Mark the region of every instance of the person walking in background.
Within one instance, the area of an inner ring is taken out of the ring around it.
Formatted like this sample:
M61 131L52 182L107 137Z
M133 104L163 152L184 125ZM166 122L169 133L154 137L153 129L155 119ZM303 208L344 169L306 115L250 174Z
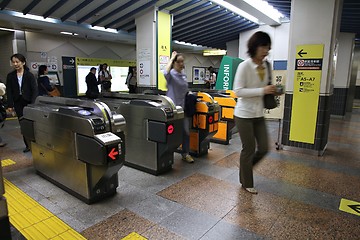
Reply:
M50 85L50 81L48 75L47 77L48 69L46 65L40 65L38 71L38 77L37 81L38 89L39 96L47 96L50 94L47 92L50 92L54 90L54 88Z
M186 75L183 73L184 65L184 56L180 53L174 51L169 62L166 67L163 73L167 82L167 96L172 99L175 105L180 106L184 109L185 101L185 97L188 91L188 84ZM190 141L189 137L190 127L190 119L185 116L184 123L183 135L182 150L182 159L187 162L192 163L195 161L189 154L190 148Z
M34 103L36 98L38 95L38 89L34 75L31 73L26 65L26 58L21 54L17 53L17 54L12 55L10 59L15 70L11 72L7 75L7 79L6 84L7 91L8 111L12 112L15 110L17 116L20 121L23 115L23 111L24 107L31 103ZM29 146L24 137L25 148L22 152L29 152L30 150Z
M204 81L206 82L206 88L211 89L215 89L216 81L216 74L213 67L211 66L207 69L209 72L209 79Z
M87 86L86 97L90 99L94 99L98 98L99 94L99 90L98 85L102 84L101 83L101 80L98 79L97 81L96 76L96 68L94 67L93 66L90 70L90 71L86 77L86 82Z
M1 117L0 122L0 128L2 128L4 124L5 118L3 118L7 116L3 116L1 115L4 114L6 115L6 109L5 111L3 103L2 101L4 100L2 99L6 92L6 87L4 83L0 82L0 109L1 107L0 112L1 110L0 115L1 113L0 119ZM2 147L6 146L6 143L3 142L1 136L0 137L0 147ZM3 112L4 110L5 112Z
M252 35L247 43L248 51L250 58L241 63L238 67L235 75L233 88L238 98L234 113L236 123L242 143L242 149L240 157L240 170L239 172L240 182L245 190L253 194L257 194L253 181L253 165L260 161L268 153L268 136L264 116L264 111L263 96L266 94L274 94L276 91L276 87L268 84L270 69L267 68L271 65L267 64L265 59L271 47L271 39L267 33L259 31ZM256 150L256 145L258 149Z
M126 81L127 86L128 84L129 93L136 93L137 81L137 72L136 67L129 67L128 75Z
M104 92L110 92L111 90L111 82L112 76L108 70L107 71L108 66L105 62L104 64L100 65L99 75L98 79L100 79L102 84L101 91Z

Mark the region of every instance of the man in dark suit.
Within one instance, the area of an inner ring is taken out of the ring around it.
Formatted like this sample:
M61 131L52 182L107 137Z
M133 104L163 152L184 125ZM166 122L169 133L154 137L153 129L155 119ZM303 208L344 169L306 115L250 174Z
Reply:
M86 97L91 99L95 99L99 96L99 92L98 85L101 84L101 80L99 79L98 81L96 78L96 68L94 67L93 66L90 70L89 74L86 77L86 82L87 86Z

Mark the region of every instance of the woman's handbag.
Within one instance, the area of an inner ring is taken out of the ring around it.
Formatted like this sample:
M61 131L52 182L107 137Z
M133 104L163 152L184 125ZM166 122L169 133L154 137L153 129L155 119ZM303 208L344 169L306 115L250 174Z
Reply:
M53 90L51 91L47 91L47 90L43 84L41 83L40 83L43 88L45 89L49 96L55 97L59 97L61 95L59 90L54 86L53 85Z
M264 104L264 108L267 109L273 109L277 107L277 103L275 99L275 95L273 94L265 94L263 97ZM270 65L268 61L266 61L268 72L269 78L268 85L272 85L272 80L270 68Z
M52 91L48 91L49 96L55 97L59 97L60 95L60 91L54 86Z

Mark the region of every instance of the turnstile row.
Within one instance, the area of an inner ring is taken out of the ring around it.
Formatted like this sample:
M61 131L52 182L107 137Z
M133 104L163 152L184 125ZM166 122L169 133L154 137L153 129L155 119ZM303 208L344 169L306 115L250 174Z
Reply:
M118 177L117 173L123 164L157 175L171 169L174 159L174 152L182 142L182 136L184 112L181 107L175 106L171 99L158 95L106 93L98 101L93 101L55 97L38 97L35 103L24 108L24 116L20 122L22 133L27 140L31 142L31 149L34 161L34 167L39 174L87 203L92 203L115 193L118 185ZM196 106L197 112L193 118L191 133L197 136L195 152L203 153L207 152L209 138L216 133L219 116L217 103L212 100L210 96L203 96Z

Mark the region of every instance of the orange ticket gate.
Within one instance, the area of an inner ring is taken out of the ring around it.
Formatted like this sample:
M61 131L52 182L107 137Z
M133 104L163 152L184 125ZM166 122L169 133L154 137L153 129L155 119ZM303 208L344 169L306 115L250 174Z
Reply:
M226 90L226 92L212 93L209 94L213 96L214 100L218 102L220 110L219 112L220 118L218 125L218 130L216 134L211 138L211 142L228 145L233 133L233 130L235 126L234 115L234 110L236 103L236 97L235 93L231 90Z
M190 129L190 154L196 156L200 156L208 153L208 150L210 146L210 139L216 134L218 130L219 114L219 106L217 102L208 94L203 92L196 92L199 101L196 104L196 112L192 118Z

